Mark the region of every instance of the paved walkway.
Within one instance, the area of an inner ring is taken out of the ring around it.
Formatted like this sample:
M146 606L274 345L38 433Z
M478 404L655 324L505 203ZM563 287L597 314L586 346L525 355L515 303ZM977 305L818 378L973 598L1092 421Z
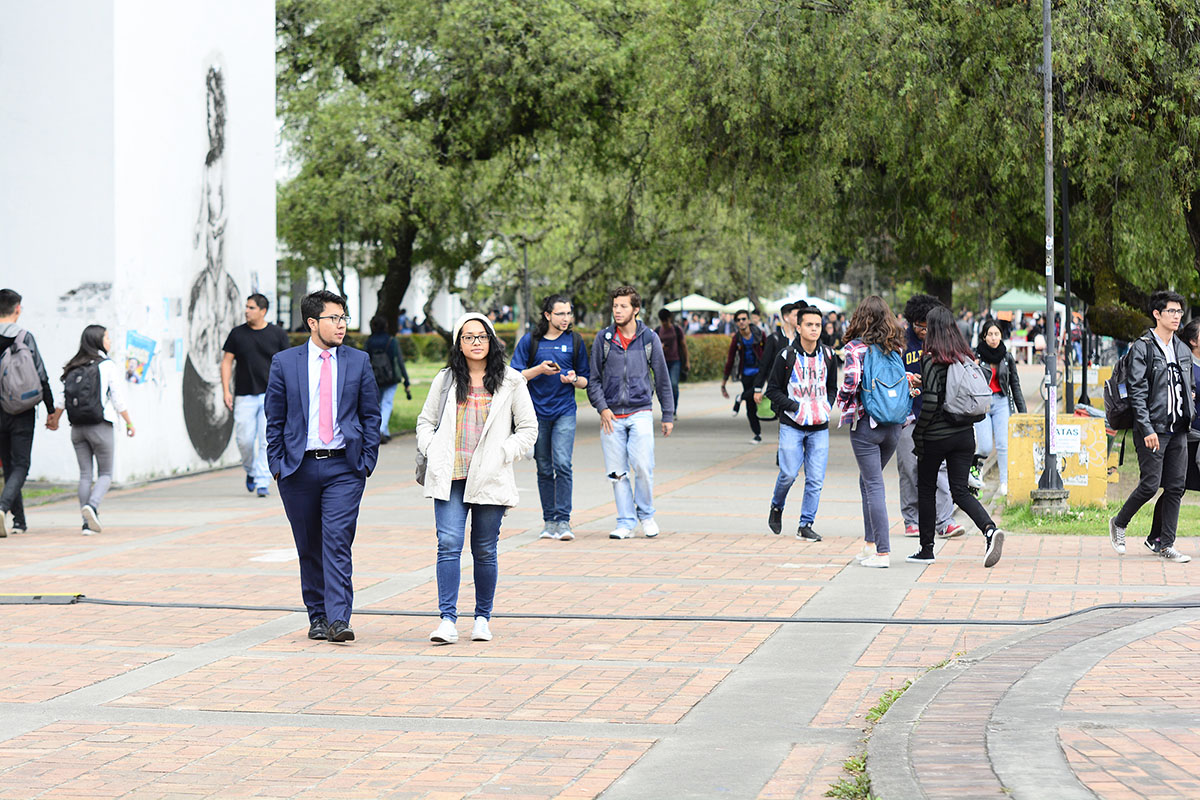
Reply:
M764 521L774 473L773 423L759 448L711 385L685 386L677 434L657 444L660 538L609 541L614 509L599 455L597 419L583 412L576 452L576 542L541 542L533 465L518 466L524 501L504 522L494 642L434 647L427 640L436 606L432 509L412 480L412 437L385 446L380 469L368 484L355 552L357 607L422 612L431 616L355 616L358 641L344 646L308 641L304 614L275 611L66 605L3 605L8 634L0 648L0 798L61 797L392 797L819 798L842 775L840 762L861 750L866 714L885 691L915 681L870 738L870 773L880 797L1187 797L1200 795L1200 612L1157 609L1104 611L1041 627L988 627L986 620L1038 618L1104 602L1174 600L1200 595L1198 565L1171 565L1134 550L1118 559L1102 537L1011 536L997 568L982 569L982 538L975 534L942 545L937 563L924 569L902 560L915 543L902 537L891 478L896 560L890 570L865 570L852 562L862 534L856 472L845 433L836 433L817 529L826 540L814 545L794 539L800 486L785 514L785 535L770 536ZM237 470L226 470L112 493L104 510L105 534L82 538L71 501L31 509L31 533L0 541L0 594L81 593L93 598L191 604L300 605L294 551L279 501L248 496ZM705 621L729 617L895 617L969 621L940 625ZM572 615L673 616L673 621L582 619ZM552 619L503 618L505 612L560 614ZM460 608L469 612L473 589L464 584ZM1200 557L1195 539L1183 539L1181 549Z

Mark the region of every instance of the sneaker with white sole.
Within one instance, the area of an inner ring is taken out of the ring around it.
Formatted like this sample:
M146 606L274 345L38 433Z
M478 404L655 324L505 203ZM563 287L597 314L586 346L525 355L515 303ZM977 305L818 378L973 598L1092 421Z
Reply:
M475 617L471 637L472 641L491 641L493 636L490 630L488 618Z
M983 488L984 484L980 468L973 465L970 469L968 479L968 487L977 492Z
M905 527L905 531L904 535L907 537L919 537L920 533L919 526L917 525L911 525L906 523Z
M890 554L877 554L865 559L861 563L862 567L877 568L890 568Z
M984 565L985 568L990 568L1000 561L1006 533L998 528L994 528L989 532L984 534L986 543Z
M955 538L964 535L965 531L964 527L955 523L950 523L945 529L937 533L938 538L948 539L951 538Z
M6 538L9 534L11 525L9 512L4 511L0 511L0 538Z
M935 562L935 556L931 548L927 550L922 549L906 558L906 562L926 564L930 564Z
M624 527L618 527L609 533L609 539L627 539L634 536L634 531Z
M1114 550L1119 554L1125 554L1126 550L1125 537L1126 532L1124 527L1118 527L1114 516L1109 523L1110 543Z
M430 634L430 641L436 643L450 644L458 641L459 636L456 627L455 621L448 618L443 617L438 627Z
M90 505L85 504L82 508L82 515L86 525L92 532L101 533L102 529L96 509Z
M653 518L643 520L641 524L643 533L646 538L654 538L661 532L658 525Z
M761 435L754 435L748 442L753 445L757 445L762 444L762 439Z
M560 538L561 534L557 527L557 523L552 521L546 521L544 524L543 529L539 535L538 539L549 539L556 540Z
M1186 563L1191 561L1191 556L1181 553L1173 547L1168 546L1160 549L1158 555L1163 559L1180 563Z
M875 556L876 552L874 546L870 544L864 544L864 545L860 552L855 555L855 560L860 562Z
M1008 486L1006 482L999 483L998 491L998 495L1001 497L1007 498L1008 492Z
M1161 551L1161 542L1157 539L1145 539L1144 542L1145 547L1157 556Z
M569 521L560 521L558 524L558 539L562 541L572 541L575 537L571 529Z

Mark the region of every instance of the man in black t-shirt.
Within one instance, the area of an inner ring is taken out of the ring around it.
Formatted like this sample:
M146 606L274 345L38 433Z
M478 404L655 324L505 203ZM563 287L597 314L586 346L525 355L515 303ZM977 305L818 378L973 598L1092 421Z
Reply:
M223 347L224 357L220 367L225 405L234 412L235 434L246 474L245 488L261 497L268 497L270 480L266 450L266 423L264 402L271 361L274 355L290 347L287 335L280 327L265 321L269 303L264 295L256 293L248 297L245 308L246 323L236 327L230 332ZM231 375L233 379L233 391L230 386Z

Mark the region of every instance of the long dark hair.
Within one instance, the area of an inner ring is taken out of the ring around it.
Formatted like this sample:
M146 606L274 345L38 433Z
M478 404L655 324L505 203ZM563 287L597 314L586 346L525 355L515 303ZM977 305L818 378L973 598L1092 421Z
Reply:
M881 296L872 295L863 299L854 312L844 335L843 342L858 339L868 345L877 345L885 352L902 352L905 344L904 333L892 311Z
M974 356L958 327L951 312L942 305L930 310L927 317L927 328L924 343L924 355L930 357L933 363L944 364L973 360Z
M548 296L542 301L541 308L541 314L536 324L534 338L540 339L545 337L548 332L549 321L545 314L552 313L554 305L561 303L571 304L571 299L564 294L556 293ZM569 325L567 332L571 330Z
M106 327L96 324L86 326L81 336L79 350L64 366L63 379L65 381L67 374L74 369L100 362L107 357L103 347L103 342L106 331Z
M484 380L484 389L493 396L503 383L507 368L505 356L505 345L495 334L489 323L482 322L489 341L489 348L486 360ZM451 344L448 365L456 384L456 403L465 403L471 382L466 358L462 351L461 340L462 331L460 327L457 339Z

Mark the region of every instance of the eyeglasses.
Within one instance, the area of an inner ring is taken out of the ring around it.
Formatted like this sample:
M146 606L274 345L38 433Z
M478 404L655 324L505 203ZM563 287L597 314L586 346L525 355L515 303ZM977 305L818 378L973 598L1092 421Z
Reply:
M348 325L352 318L348 315L326 315L316 317L317 320L326 319L332 321L335 326Z
M1161 311L1162 314L1167 314L1175 316L1182 316L1184 312L1182 308L1166 308Z
M488 334L469 335L465 334L459 337L462 343L469 344L478 344L486 342L488 339Z

